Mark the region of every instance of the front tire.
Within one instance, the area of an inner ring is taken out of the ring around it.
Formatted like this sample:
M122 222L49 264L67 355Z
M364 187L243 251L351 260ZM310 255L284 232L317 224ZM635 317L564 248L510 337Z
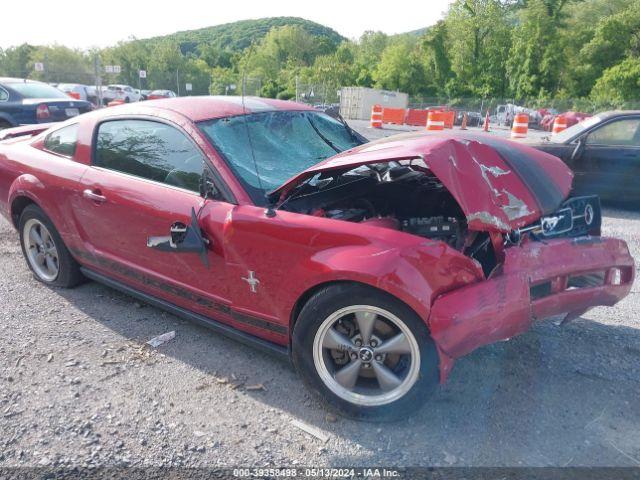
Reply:
M68 250L53 223L37 205L31 204L24 209L19 220L19 229L22 251L29 267L37 280L48 285L66 288L74 287L82 281L83 277L78 264Z
M439 380L438 358L436 348L422 319L407 306L390 295L367 286L355 284L337 284L321 289L304 306L294 327L292 345L293 363L309 389L330 407L341 414L352 418L383 421L402 418L418 410L433 391Z

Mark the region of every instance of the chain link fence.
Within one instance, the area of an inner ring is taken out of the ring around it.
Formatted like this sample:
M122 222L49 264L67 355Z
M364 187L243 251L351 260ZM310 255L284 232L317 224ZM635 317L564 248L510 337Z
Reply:
M295 96L292 100L321 108L327 108L333 106L338 105L340 101L340 92L341 86L329 81L325 82L315 83L301 82L296 79L296 92Z
M640 100L624 102L623 104L612 102L608 103L598 102L585 98L573 98L533 99L524 100L511 98L479 97L438 97L410 96L408 108L423 109L441 106L456 110L478 112L485 114L488 110L492 115L501 105L513 105L532 110L547 110L559 113L571 111L593 114L607 110L626 109L640 109Z
M110 97L104 94L108 85L128 85L143 99L153 90L170 90L179 96L204 95L241 95L289 99L324 109L340 105L340 90L351 85L342 85L336 82L334 72L328 72L326 78L311 82L302 80L296 77L285 82L254 76L246 76L236 72L231 73L227 70L183 68L156 70L142 66L103 65L96 59L92 68L86 65L72 65L53 67L45 62L37 64L28 71L20 72L22 77L38 80L54 84L80 84L92 87L96 98L94 103L101 104ZM452 97L411 95L407 107L412 109L445 108L484 116L488 111L491 117L495 117L501 109L525 108L531 111L539 111L542 117L547 112L554 114L570 111L592 114L617 108L640 109L640 100L621 103L598 103L587 98L564 98L519 100L510 98Z

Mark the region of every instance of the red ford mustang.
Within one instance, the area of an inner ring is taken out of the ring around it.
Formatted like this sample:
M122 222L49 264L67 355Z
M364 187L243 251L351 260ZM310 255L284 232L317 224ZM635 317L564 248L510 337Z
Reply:
M232 337L291 357L306 385L334 408L355 418L394 417L414 411L437 383L445 381L455 360L481 346L522 333L537 319L562 314L566 322L597 305L613 305L629 293L634 276L634 262L624 241L600 236L600 209L597 197L570 197L572 174L559 159L527 147L489 136L429 136L415 133L369 143L344 124L305 106L283 101L227 97L188 97L133 104L93 112L53 126L9 132L0 144L0 210L19 231L24 256L37 279L49 285L72 287L85 278L94 279Z

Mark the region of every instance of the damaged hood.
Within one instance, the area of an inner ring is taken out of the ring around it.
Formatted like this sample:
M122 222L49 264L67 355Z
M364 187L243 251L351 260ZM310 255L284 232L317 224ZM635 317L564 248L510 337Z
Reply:
M570 193L573 176L569 168L558 158L527 146L487 134L457 134L429 135L420 132L393 136L366 144L339 154L315 165L292 178L270 194L283 200L291 190L305 180L321 172L345 172L361 165L406 160L415 160L414 164L426 166L442 183L458 202L466 217L470 230L507 232L528 225L541 217L557 210Z

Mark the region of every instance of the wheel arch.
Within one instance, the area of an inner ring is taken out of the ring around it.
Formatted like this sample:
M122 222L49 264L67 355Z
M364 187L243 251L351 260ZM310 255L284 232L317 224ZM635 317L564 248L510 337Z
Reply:
M332 280L317 284L309 288L302 293L295 302L290 315L289 322L289 335L291 336L300 313L309 300L318 292L328 287L342 285L346 286L351 285L360 286L378 293L401 303L413 312L420 318L422 317L414 308L402 299L395 295L383 289L361 281L353 280ZM429 326L423 317L423 322L429 332Z
M17 228L20 215L26 206L32 203L35 204L51 218L50 214L39 199L38 192L43 192L45 188L44 184L35 176L31 174L23 174L16 178L10 186L8 198L9 210L11 219L15 227Z
M15 228L18 228L20 216L26 207L33 204L41 208L39 204L35 200L29 196L21 194L14 197L11 203L10 208L10 214L12 222Z

